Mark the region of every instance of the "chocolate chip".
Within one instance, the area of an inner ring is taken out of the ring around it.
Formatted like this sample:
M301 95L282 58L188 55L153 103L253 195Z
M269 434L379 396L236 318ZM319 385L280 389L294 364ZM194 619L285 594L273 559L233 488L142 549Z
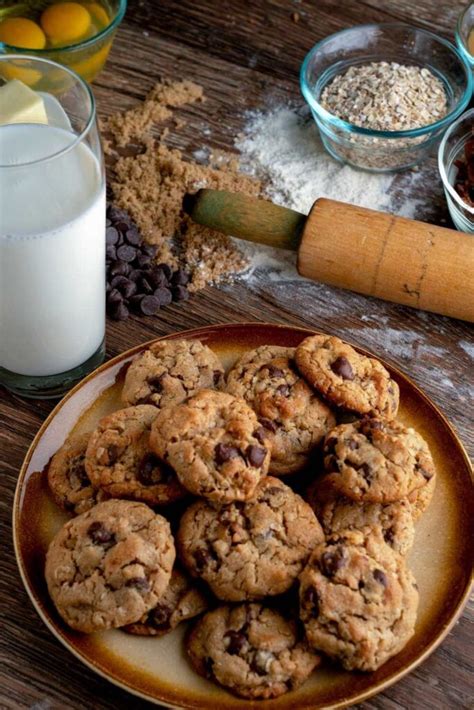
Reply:
M158 628L166 625L168 622L173 610L171 607L165 604L159 604L151 610L148 620L152 623L152 625Z
M138 253L136 257L137 265L141 268L147 267L151 262L151 258L153 258L148 255L143 253ZM129 247L132 248L134 247Z
M276 423L271 420L267 418L260 418L259 420L262 426L269 431L273 433L277 431L278 427Z
M110 283L113 288L118 288L116 289L120 290L120 286L124 285L122 284L127 284L129 280L126 276L122 275L117 275L112 278Z
M214 386L216 386L220 383L222 376L222 375L221 371L217 370L216 369L213 373L213 382Z
M114 245L108 244L106 247L106 258L109 260L116 260L117 256L116 251L116 249Z
M110 315L113 319L118 320L123 320L127 319L129 315L129 311L126 305L122 301L114 306L111 307L110 311Z
M374 579L385 587L387 587L388 583L388 580L386 575L383 571L379 569L374 569L373 574Z
M338 441L336 437L330 437L330 438L326 440L326 442L324 446L324 451L327 453L332 453L335 451L335 447Z
M239 456L240 454L239 450L235 446L220 443L215 446L215 461L217 465L221 465L226 462Z
M72 467L71 474L75 476L81 488L87 487L91 484L88 476L85 469L83 456L80 462L75 463Z
M189 297L189 293L186 287L181 285L179 285L172 288L173 299L179 301L183 300L187 300Z
M284 376L284 371L279 368L273 365L269 365L267 369L268 369L268 373L270 377L275 378L280 378Z
M311 607L312 616L317 617L319 616L319 597L317 592L315 588L310 586L306 590L304 594L303 601L303 607Z
M127 220L123 219L114 223L117 230L124 234L130 227L130 221L128 218Z
M164 287L168 285L168 281L162 269L157 267L157 268L152 269L148 277L149 280L153 285L156 288Z
M331 365L332 371L343 379L350 380L354 380L354 374L350 363L345 356L339 356Z
M256 445L249 445L246 451L246 456L251 466L256 468L260 467L263 463L265 459L267 453L267 449L260 447Z
M109 275L112 277L118 275L128 276L130 272L131 268L129 264L125 262L119 261L115 261L111 266L109 270Z
M147 255L151 257L153 257L156 255L158 248L156 245L148 244L144 244L141 248L142 253Z
M160 303L158 298L154 295L147 295L141 300L140 306L142 313L146 315L153 315L158 311L160 307Z
M359 580L358 585L359 590L363 590L361 589L365 588L365 582L363 580Z
M290 387L286 384L282 384L276 388L276 393L279 395L286 397L290 394Z
M141 310L140 308L142 299L145 297L144 294L136 294L132 296L131 296L129 300L129 304L131 308L132 308L137 312Z
M108 226L106 230L106 245L108 246L112 246L117 244L119 237L117 230L112 226Z
M150 282L146 277L142 276L140 280L139 281L139 286L141 291L145 294L152 294L154 290L153 286Z
M117 222L121 220L129 220L129 217L126 211L119 208L114 205L110 205L108 212L108 218L114 222Z
M112 221L108 218L106 218L106 223L105 221L106 227L110 227L112 225Z
M117 290L119 289L112 288L112 289L107 295L107 304L110 305L115 305L119 303L123 300L122 294Z
M229 630L231 631L226 632L224 636L225 648L226 652L231 655L237 655L249 644L244 634L233 630Z
M143 274L143 271L140 269L130 269L130 270L128 274L127 274L129 279L134 281L136 283ZM130 265L124 262L121 263L125 266L125 267L130 268Z
M392 545L394 541L395 537L394 529L392 528L388 528L384 533L384 539L388 544Z
M172 275L172 271L169 265L164 263L159 263L158 266L164 273L168 281L170 280Z
M357 467L353 464L352 463L353 468L356 468L356 470L362 472L363 477L370 486L372 479L372 470L368 463L364 463ZM349 465L351 465L350 462Z
M142 459L138 467L137 477L140 482L145 485L152 485L161 481L160 460L152 453L147 453Z
M101 522L95 520L89 527L87 533L88 535L94 543L103 546L110 546L115 544L115 535L111 532L106 529Z
M337 547L336 550L323 553L321 557L321 569L326 576L331 577L335 575L339 569L341 569L345 564L345 553L343 547Z
M159 287L154 292L154 296L158 301L158 302L161 307L169 305L172 301L172 296L171 292L168 288L164 287Z
M108 446L107 451L107 455L108 463L109 465L113 465L118 459L119 455L119 449L117 445L112 444Z
M150 584L148 580L144 577L138 577L136 578L132 578L126 581L126 587L136 588L138 591L148 591L150 588Z
M123 261L128 262L132 262L135 258L137 253L135 248L129 245L124 244L117 249L117 258Z
M127 282L122 284L120 288L120 290L125 299L127 299L131 298L135 294L137 290L137 286L136 283L128 279Z
M359 443L355 440L352 439L348 441L348 446L350 450L355 450L359 448Z
M171 282L174 286L185 285L189 282L190 277L189 274L180 268L172 274L171 278Z
M132 246L136 246L140 245L141 241L141 235L135 227L130 227L124 232L125 239L128 244Z
M212 560L212 557L208 551L204 549L198 549L194 554L194 558L197 569L200 573Z
M263 426L256 429L253 433L254 437L262 444L266 442L267 434L265 429Z

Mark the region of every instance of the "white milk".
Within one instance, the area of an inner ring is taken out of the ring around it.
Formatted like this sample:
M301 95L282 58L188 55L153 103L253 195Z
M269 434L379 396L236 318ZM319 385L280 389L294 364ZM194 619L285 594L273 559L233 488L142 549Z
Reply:
M105 331L105 188L98 161L83 141L59 157L21 167L0 168L0 366L17 374L41 376L63 373L85 362L100 347ZM0 127L0 165L16 165L48 157L70 145L76 139L73 133L60 128L38 124L14 124Z

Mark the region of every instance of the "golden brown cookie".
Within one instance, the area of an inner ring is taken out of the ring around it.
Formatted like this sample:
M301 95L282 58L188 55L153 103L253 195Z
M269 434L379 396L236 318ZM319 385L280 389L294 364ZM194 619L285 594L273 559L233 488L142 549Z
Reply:
M300 686L320 662L320 658L301 637L294 621L288 620L276 611L254 603L235 606L222 606L208 613L197 622L187 639L186 648L193 667L200 675L216 681L238 696L253 699L267 699L277 697Z
M179 405L167 407L161 410L153 424L150 440L152 450L175 470L182 485L193 494L218 501L246 500L251 497L260 479L267 474L270 458L270 446L255 414L244 401L229 394L210 390L204 390Z
M336 423L335 417L329 408L311 389L297 371L294 360L295 348L266 345L245 353L237 362L229 373L227 379L226 391L243 398L256 413L263 427L267 431L272 443L272 451L270 463L270 474L281 475L297 472L304 467L315 448L326 434Z
M181 486L174 472L155 456L150 447L150 434L151 426L158 413L158 409L151 405L137 405L113 413L101 419L97 427L92 434L87 448L85 462L86 471L93 485L115 498L124 498L142 501L152 505L165 505L185 496L186 492Z
M155 607L146 613L138 622L124 626L122 630L135 635L154 636L161 636L167 634L175 628L183 621L196 617L208 609L209 605L207 598L202 589L187 575L179 567L175 567L172 572L170 581L167 588Z
M50 544L46 558L45 576L50 595L59 613L67 624L76 630L88 633L118 627L138 621L144 614L156 605L168 586L175 557L175 548L169 524L162 516L155 514L147 505L129 501L109 500L72 519L63 526Z
M140 404L152 404L159 408L180 403L202 389L220 388L224 381L224 369L218 358L211 349L197 340L165 340L154 343L132 362L126 374L122 395L122 400L125 406Z
M434 463L426 441L412 428L407 428L396 420L388 420L380 418L371 418L348 424L342 424L333 429L327 436L324 443L324 465L327 473L324 477L324 484L341 495L360 502L391 503L408 497L416 490L421 488L436 475Z
M192 575L207 582L216 596L224 601L237 601L261 599L267 596L281 594L289 589L302 569L314 546L324 539L323 532L310 506L279 479L267 477L260 482L254 495L249 501L221 505L205 500L196 502L186 510L181 520L177 538L177 544L181 560Z
M93 487L85 469L85 455L90 436L90 432L69 437L52 458L48 468L48 484L53 497L57 505L69 512L80 514L87 511L95 505L108 497L105 492Z
M308 641L313 648L337 660L348 670L374 671L402 649L413 635L418 605L418 594L414 577L407 567L404 558L393 551L381 538L370 530L365 534L361 531L352 530L334 534L328 541L317 546L300 577L300 615L304 624Z
M332 404L361 414L380 415L390 419L397 415L399 400L399 388L388 372L378 360L360 354L348 344L336 337L322 334L306 338L297 348L295 358L298 368L309 384L324 396Z

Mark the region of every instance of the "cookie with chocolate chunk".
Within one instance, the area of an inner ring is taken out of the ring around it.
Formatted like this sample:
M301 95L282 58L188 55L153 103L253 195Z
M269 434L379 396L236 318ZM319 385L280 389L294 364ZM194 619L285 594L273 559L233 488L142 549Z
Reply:
M324 443L324 465L327 472L323 480L325 485L345 497L361 502L390 503L406 498L426 485L435 475L435 466L427 444L421 436L412 428L408 428L396 420L391 421L380 418L371 418L348 424L342 424L333 429L327 436Z
M378 360L360 354L348 344L336 337L321 334L308 337L297 347L295 358L297 367L309 384L332 404L362 414L379 415L391 420L397 415L399 400L399 387L382 364Z
M182 485L193 494L217 501L245 500L251 497L259 481L267 473L270 460L270 444L253 410L242 400L224 392L203 390L183 403L162 409L153 423L150 440L152 450L175 470Z
M205 581L219 599L227 601L255 600L283 593L290 589L316 544L324 539L324 534L310 506L279 479L268 476L260 481L252 498L245 502L235 502L224 505L205 500L196 502L186 510L181 520L177 536L177 543L180 559L192 575Z
M352 530L334 534L326 542L316 546L306 567L300 576L300 615L305 627L307 639L311 647L338 661L348 670L374 671L402 649L413 635L418 605L418 594L414 577L407 567L404 558L392 550L381 537L370 530L366 532Z
M198 340L162 340L154 343L134 359L127 371L122 392L122 400L125 406L140 404L152 404L159 408L180 403L202 389L220 388L224 381L224 369L218 358L211 349Z
M262 425L262 431L270 437L272 444L270 471L271 475L283 475L300 471L308 461L311 454L326 434L336 423L335 417L329 408L311 389L298 372L294 361L295 349L277 346L265 345L245 353L232 368L227 377L226 391L236 396L242 397L256 413Z
M52 458L48 468L48 484L53 497L57 505L69 512L79 514L85 512L101 501L107 499L107 494L99 489L93 487L85 468L85 454L90 437L90 433L70 436Z
M131 634L149 636L161 636L167 634L175 628L183 621L196 617L208 609L209 605L206 596L201 588L197 586L196 582L175 566L172 572L170 581L166 590L156 605L141 618L138 622L124 626L123 630Z
M156 605L168 586L175 557L174 543L169 524L162 516L156 514L145 504L128 501L112 500L101 503L66 523L51 542L46 557L45 575L49 593L61 617L73 629L87 633L118 627L135 622Z
M150 444L150 433L152 424L158 413L158 409L151 405L138 405L117 411L103 418L91 435L86 451L85 462L86 471L93 485L114 498L124 498L146 502L150 505L165 505L186 496L186 492L180 484L174 472L151 451Z
M208 613L198 621L187 638L186 647L188 655L195 670L201 675L217 682L238 696L251 699L266 699L275 698L300 686L320 662L320 656L310 649L299 633L294 621L288 620L276 611L254 603L235 606L222 606Z

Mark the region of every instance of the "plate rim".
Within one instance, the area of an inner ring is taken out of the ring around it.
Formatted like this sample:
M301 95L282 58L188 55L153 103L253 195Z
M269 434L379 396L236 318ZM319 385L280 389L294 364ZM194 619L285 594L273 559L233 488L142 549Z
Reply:
M67 640L45 615L27 578L20 550L18 529L20 509L25 475L32 456L45 430L67 401L87 383L103 372L156 342L169 339L197 337L202 331L254 327L285 329L299 331L307 336L321 334L321 331L302 326L264 321L234 321L229 323L221 323L200 326L159 336L134 346L114 356L87 375L62 397L41 424L27 450L20 468L15 489L12 512L12 535L16 562L23 585L36 612L47 628L62 645L65 649L92 671L116 686L135 696L156 705L161 704L166 707L178 710L195 707L191 705L174 705L164 698L152 696L128 685L121 680L108 674L87 657L69 644ZM412 672L430 656L441 644L450 632L462 614L474 587L474 569L450 620L421 654L405 667L397 671L390 677L348 699L326 706L327 710L339 710L362 702L386 690ZM469 455L454 426L447 417L425 392L404 372L396 366L363 347L355 344L344 338L344 342L348 343L357 351L369 357L374 357L408 383L448 429L454 440L470 474L471 481L474 485L474 472Z

